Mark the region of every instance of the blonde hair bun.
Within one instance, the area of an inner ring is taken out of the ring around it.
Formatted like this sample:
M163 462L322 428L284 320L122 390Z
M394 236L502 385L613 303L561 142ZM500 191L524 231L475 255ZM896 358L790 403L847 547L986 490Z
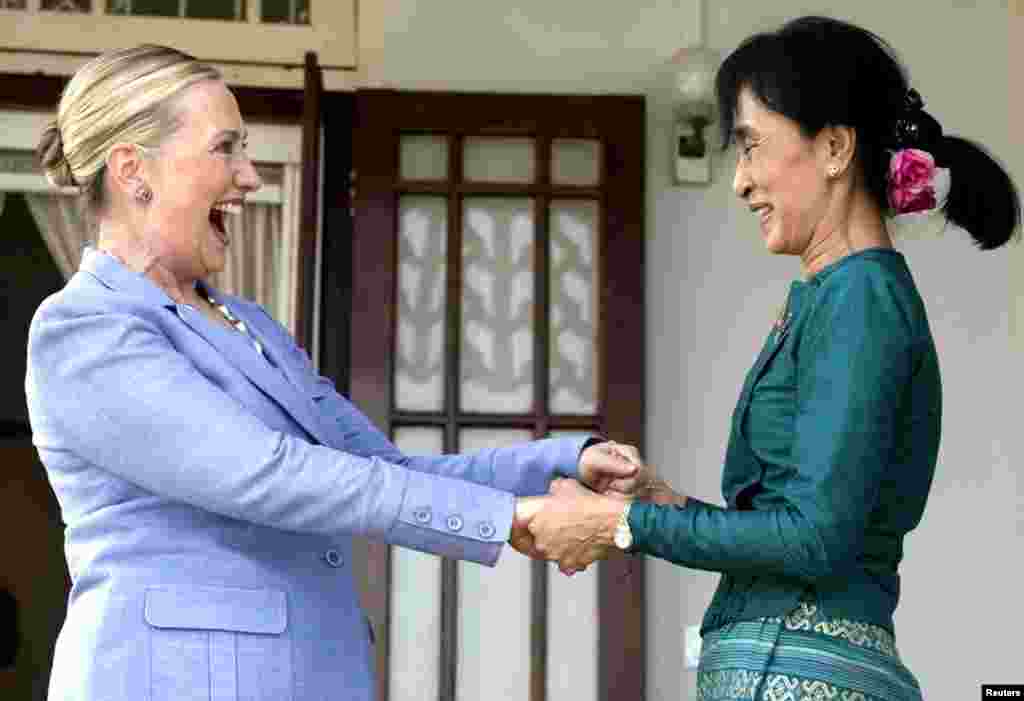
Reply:
M141 45L107 52L89 61L76 72L66 86L58 105L56 119L43 130L37 149L37 157L47 178L54 186L77 186L81 193L88 196L87 209L96 214L105 208L107 201L105 182L106 161L113 147L120 142L156 147L173 134L182 124L177 111L177 98L190 86L206 80L222 80L221 72L185 53L167 46Z
M37 159L48 181L55 187L77 187L77 182L64 153L63 143L59 127L56 121L51 121L42 133L36 152Z

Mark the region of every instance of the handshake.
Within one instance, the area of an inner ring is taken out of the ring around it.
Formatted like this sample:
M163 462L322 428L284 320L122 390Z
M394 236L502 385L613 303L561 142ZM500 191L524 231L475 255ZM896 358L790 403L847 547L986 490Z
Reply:
M535 559L558 561L560 572L570 576L587 568L591 563L606 558L615 548L615 535L630 503L635 499L664 504L685 505L687 497L677 493L656 477L651 469L644 465L637 450L632 446L609 441L590 446L581 453L579 464L579 481L572 479L556 479L551 483L549 495L517 498L509 543L522 554Z

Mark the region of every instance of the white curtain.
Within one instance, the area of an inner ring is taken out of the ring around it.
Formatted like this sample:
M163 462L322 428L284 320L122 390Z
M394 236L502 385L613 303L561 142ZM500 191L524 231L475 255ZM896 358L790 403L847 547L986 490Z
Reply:
M283 169L282 204L247 204L240 219L236 217L229 217L230 246L224 271L211 276L210 282L218 289L254 301L262 306L294 335L297 323L298 245L300 218L300 200L301 171L298 165L285 165Z
M69 279L78 269L85 244L93 239L93 232L81 211L77 197L58 194L25 192L24 196L37 228L42 236L52 257L65 279Z

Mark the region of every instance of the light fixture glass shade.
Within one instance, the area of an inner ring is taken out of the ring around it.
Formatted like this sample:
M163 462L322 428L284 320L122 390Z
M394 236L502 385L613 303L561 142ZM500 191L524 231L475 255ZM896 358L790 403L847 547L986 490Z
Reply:
M676 117L679 121L690 121L696 117L709 121L713 121L716 109L714 84L716 73L720 64L720 57L717 51L701 47L679 49L671 59L673 86L673 101Z

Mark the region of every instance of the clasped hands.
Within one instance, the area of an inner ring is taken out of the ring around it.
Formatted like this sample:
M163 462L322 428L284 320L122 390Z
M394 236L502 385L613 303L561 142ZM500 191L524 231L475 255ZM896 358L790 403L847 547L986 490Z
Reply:
M551 483L549 496L518 497L509 543L517 550L530 558L557 561L561 572L571 575L584 570L596 560L605 559L614 548L615 531L628 502L636 498L662 503L685 504L686 497L676 493L655 477L652 470L644 465L637 450L632 446L609 441L590 446L581 454L579 464L579 481L571 479L556 479Z

